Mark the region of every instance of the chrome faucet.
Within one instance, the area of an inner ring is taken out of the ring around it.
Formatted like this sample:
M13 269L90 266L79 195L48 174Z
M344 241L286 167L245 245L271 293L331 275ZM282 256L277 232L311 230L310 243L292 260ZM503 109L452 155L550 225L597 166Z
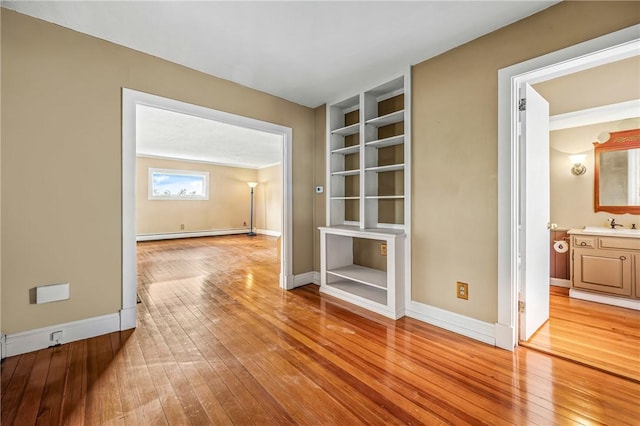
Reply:
M622 224L616 224L615 222L615 218L612 218L610 221L611 230L612 229L616 229L616 226L624 227L623 226Z

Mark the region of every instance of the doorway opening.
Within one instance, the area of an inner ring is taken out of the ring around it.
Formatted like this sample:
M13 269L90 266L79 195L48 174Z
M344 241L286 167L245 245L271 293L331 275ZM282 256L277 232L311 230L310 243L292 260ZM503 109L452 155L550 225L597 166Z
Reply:
M522 186L524 178L524 167L527 163L526 151L519 143L520 131L526 132L526 123L521 130L518 120L519 116L520 88L527 84L531 85L640 54L640 40L637 35L640 26L635 26L503 69L499 71L499 158L498 265L498 322L496 326L496 345L512 351L518 342L519 310L520 295L526 286L523 277L527 269L536 266L525 250L526 232L531 232L523 221L524 207L528 196ZM548 231L545 226L543 230L535 230L548 240ZM532 309L527 300L523 300L527 309ZM548 262L549 256L538 256Z
M149 107L162 111L168 111L200 119L211 120L224 124L277 136L281 142L280 175L281 194L280 229L281 234L280 251L280 271L279 286L284 289L293 289L292 258L292 181L291 177L292 129L290 128L258 120L145 93L123 88L122 101L123 120L122 149L122 225L123 229L122 242L122 329L135 327L136 323L137 282L136 237L136 126L138 110ZM242 182L248 195L250 188L246 182Z

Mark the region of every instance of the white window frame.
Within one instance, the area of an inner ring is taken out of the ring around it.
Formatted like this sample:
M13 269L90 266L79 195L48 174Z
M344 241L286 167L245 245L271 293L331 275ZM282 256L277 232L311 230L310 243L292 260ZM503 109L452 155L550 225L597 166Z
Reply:
M148 200L169 200L192 201L198 201L209 200L209 172L173 169L153 168L148 168ZM204 178L204 187L203 189L204 195L186 195L182 196L178 195L156 195L153 190L153 175L158 173L181 176L192 176Z

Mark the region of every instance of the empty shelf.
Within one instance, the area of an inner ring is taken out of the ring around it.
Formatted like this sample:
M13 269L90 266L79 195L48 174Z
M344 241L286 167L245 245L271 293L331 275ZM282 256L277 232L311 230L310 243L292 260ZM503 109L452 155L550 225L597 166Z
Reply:
M404 121L404 110L400 110L395 112L378 117L372 119L366 120L366 124L372 125L378 127L380 127Z
M331 131L332 134L336 134L344 136L346 136L359 133L359 123L355 123L357 124L354 124L337 129Z
M340 277L355 281L373 287L386 290L387 284L387 276L386 272L357 265L348 265L348 266L327 270L327 273Z
M387 305L387 292L377 288L351 281L339 281L334 283L330 283L327 287L336 289L364 299L370 302L374 302L383 305Z
M349 146L332 150L331 153L334 154L343 154L345 155L355 153L359 151L361 146L357 145L352 145L354 146Z
M383 195L380 195L376 196L367 196L364 198L369 199L403 199L406 197L403 195L389 195L381 196Z
M365 143L367 147L383 148L384 147L398 145L404 143L404 135L398 135L391 137L377 140Z
M376 173L395 171L400 170L404 170L404 164L395 164L393 165L379 166L366 168L365 171L370 172L378 172Z
M360 197L358 196L334 196L336 197L331 197L331 200L359 200Z
M358 169L353 169L355 170L350 170L331 172L332 177L333 176L346 176L355 175L359 174L360 170Z

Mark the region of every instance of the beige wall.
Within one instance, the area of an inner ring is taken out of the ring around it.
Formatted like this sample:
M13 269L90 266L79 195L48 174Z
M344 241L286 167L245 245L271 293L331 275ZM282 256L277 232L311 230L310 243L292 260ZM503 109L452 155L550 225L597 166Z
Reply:
M313 270L313 158L314 110L138 52L7 10L2 10L2 182L12 182L2 187L2 332L10 333L117 312L121 306L121 91L123 87L287 126L293 128L293 273L298 274ZM71 285L71 300L41 305L29 305L29 290L37 285L69 281Z
M281 232L282 208L282 169L280 165L264 168L257 170L257 176L256 181L260 184L256 187L255 200L255 213L256 229L278 232Z
M258 170L234 167L227 167L201 163L179 161L142 157L138 157L136 163L136 231L137 235L148 234L236 229L248 228L250 223L250 190L246 182L257 180ZM209 200L196 201L164 200L148 200L148 172L149 168L157 168L209 172L210 189ZM260 197L256 193L255 202L260 204ZM258 211L253 218L258 221ZM183 223L185 230L180 230Z
M640 14L636 2L563 2L544 11L413 67L412 202L413 233L412 238L412 295L414 300L484 321L493 322L497 321L497 146L497 80L497 73L500 69L640 22ZM469 282L469 300L456 299L455 294L455 281Z

